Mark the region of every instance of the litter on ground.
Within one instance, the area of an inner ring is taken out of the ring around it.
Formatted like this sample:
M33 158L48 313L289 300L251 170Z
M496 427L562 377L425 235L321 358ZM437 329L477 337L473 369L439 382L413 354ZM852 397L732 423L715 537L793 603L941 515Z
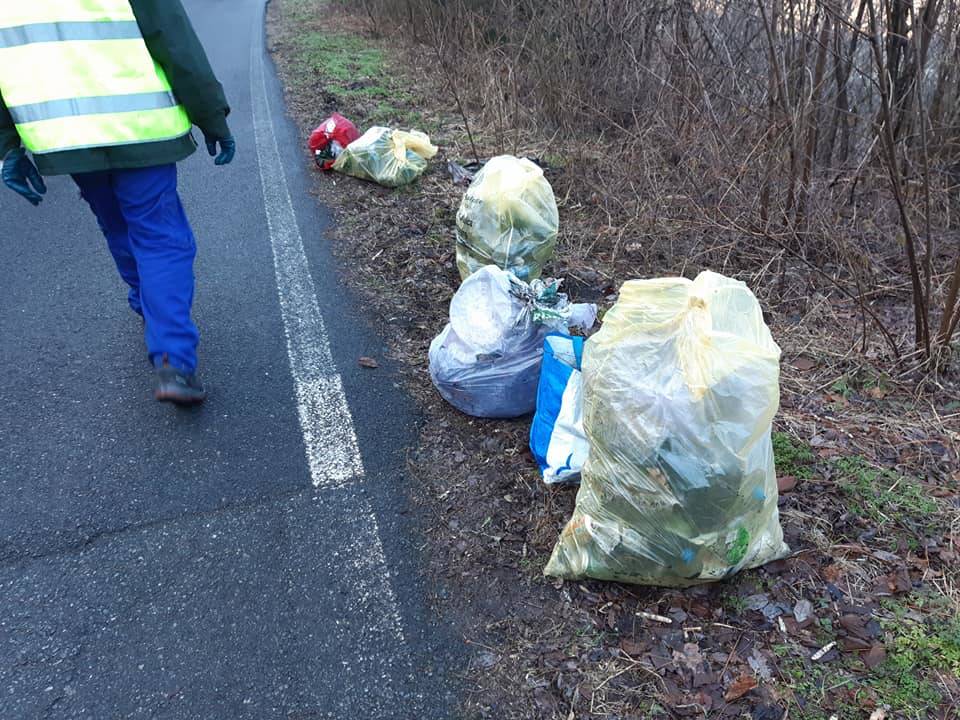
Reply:
M509 272L494 266L485 266L465 280L450 303L450 322L431 344L429 354L431 378L443 398L465 413L479 417L498 418L518 417L531 413L535 407L544 339L550 331L568 332L572 323L592 322L597 309L571 304L565 295L558 292L560 281L554 280L525 283Z
M499 156L491 159L475 176L464 196L456 218L456 241L457 263L461 278L465 279L482 267L492 264L511 271L522 280L531 281L541 276L544 265L553 257L559 225L559 215L553 191L541 168L529 160L508 156Z
M366 131L362 136L348 145L335 161L332 167L335 171L361 179L372 181L387 187L398 187L414 182L426 170L429 160L436 155L438 148L431 143L427 135L417 130L405 131L376 126Z
M758 566L786 555L777 508L777 487L770 427L779 402L779 350L765 324L757 299L743 283L706 271L692 281L682 278L627 282L598 332L588 341L583 358L584 427L590 447L574 512L556 546L544 573L568 579L588 577L642 584L681 587L725 578L744 568Z

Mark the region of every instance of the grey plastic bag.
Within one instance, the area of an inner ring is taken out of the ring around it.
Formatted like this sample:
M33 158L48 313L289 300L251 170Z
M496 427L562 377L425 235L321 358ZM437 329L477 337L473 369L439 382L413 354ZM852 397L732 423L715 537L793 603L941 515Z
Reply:
M591 324L596 316L596 307L570 304L564 294L558 292L560 281L536 282L530 285L519 280L511 273L494 266L483 267L465 280L451 302L449 323L431 344L429 352L429 370L432 380L443 398L463 412L477 417L496 418L518 417L534 412L545 335L552 330L567 332L572 318L580 324Z

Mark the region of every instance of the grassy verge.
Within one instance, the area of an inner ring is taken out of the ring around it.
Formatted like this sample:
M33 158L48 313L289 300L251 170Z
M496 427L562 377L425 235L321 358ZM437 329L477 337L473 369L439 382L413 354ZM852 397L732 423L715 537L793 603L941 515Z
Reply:
M306 0L290 0L283 3L283 22L288 27L301 29L285 36L286 53L297 69L287 77L289 90L302 98L312 98L317 107L348 107L370 124L390 124L420 128L424 118L416 108L417 96L390 70L386 49L348 29L332 30L322 19L333 11L329 3Z

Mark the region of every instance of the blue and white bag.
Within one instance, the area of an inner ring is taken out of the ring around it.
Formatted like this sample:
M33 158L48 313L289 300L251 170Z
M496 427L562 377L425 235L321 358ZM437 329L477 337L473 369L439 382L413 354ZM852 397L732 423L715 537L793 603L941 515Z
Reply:
M583 410L581 366L585 338L552 333L545 337L543 359L537 395L537 405L530 435L530 447L541 469L544 481L550 484L578 479L589 449L583 426Z

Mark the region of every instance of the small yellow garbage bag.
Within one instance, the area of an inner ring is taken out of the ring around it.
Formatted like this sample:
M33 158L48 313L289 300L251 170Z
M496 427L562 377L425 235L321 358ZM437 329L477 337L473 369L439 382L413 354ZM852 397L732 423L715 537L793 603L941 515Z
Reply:
M541 168L529 160L508 156L493 157L479 172L466 192L457 215L456 245L458 269L463 280L482 267L492 264L511 272L526 283L541 276L544 264L553 257L559 222L557 206L553 191Z
M692 281L680 278L626 282L615 306L607 313L601 330L586 343L583 365L584 425L590 447L573 516L562 533L544 574L571 579L588 577L642 584L680 587L722 579L742 569L758 566L784 556L789 551L783 540L777 506L778 494L771 439L771 423L779 403L779 350L763 320L758 300L743 283L706 271Z
M376 182L387 187L396 187L413 182L426 170L428 160L436 155L438 148L431 143L427 135L418 131L393 130L385 127L373 127L346 147L333 165L334 170L355 177Z

